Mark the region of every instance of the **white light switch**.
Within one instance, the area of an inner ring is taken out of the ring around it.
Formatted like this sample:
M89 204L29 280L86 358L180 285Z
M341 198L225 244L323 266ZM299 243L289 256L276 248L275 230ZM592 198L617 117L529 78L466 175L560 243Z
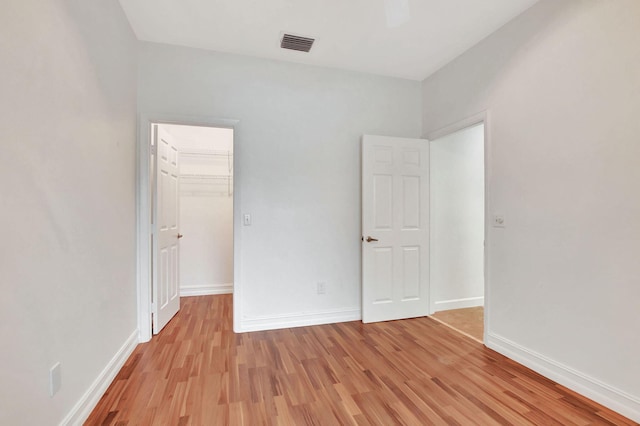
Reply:
M251 224L251 215L249 214L244 214L243 217L243 222L244 226L250 226Z
M492 226L495 227L505 227L505 216L501 214L495 214L493 217L493 221Z
M60 389L61 387L61 365L59 361L49 370L49 393L52 398Z

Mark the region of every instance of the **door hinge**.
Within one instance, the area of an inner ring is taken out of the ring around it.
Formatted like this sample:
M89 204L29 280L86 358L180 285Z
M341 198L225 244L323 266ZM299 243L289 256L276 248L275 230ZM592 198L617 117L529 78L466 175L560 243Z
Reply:
M157 153L157 145L153 144L151 145L150 146L150 151L152 155L156 155Z
M156 314L156 304L152 302L151 305L151 312L154 314Z

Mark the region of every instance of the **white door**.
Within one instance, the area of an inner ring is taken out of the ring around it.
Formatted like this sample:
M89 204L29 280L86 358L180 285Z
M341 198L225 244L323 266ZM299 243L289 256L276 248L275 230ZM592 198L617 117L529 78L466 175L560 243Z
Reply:
M364 135L362 145L362 227L363 235L362 248L363 270L362 316L365 323L429 315L429 146L427 140Z
M153 333L157 334L178 311L180 307L179 287L178 276L179 245L178 214L179 209L178 198L178 152L175 142L162 126L154 125L155 163L155 187L156 193L154 199L153 290Z

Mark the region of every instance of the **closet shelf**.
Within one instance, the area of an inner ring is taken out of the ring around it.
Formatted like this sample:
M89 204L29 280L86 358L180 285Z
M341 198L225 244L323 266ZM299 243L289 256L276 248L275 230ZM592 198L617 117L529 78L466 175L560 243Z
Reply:
M218 175L198 174L181 174L179 179L193 179L214 180L223 180L232 179L232 175Z
M208 157L224 157L226 158L233 157L233 153L229 151L213 150L181 150L180 153L181 156L185 156Z

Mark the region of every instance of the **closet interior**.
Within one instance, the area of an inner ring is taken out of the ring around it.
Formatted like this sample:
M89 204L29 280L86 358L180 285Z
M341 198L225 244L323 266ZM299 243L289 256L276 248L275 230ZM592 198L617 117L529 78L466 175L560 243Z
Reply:
M184 237L180 241L180 258L179 273L181 296L188 296L229 293L233 292L233 222L234 162L233 129L221 128L171 125L169 131L177 142L179 163L179 228Z
M233 153L230 149L224 150L188 149L184 149L179 153L180 157L180 192L181 196L208 196L231 197L233 194Z

